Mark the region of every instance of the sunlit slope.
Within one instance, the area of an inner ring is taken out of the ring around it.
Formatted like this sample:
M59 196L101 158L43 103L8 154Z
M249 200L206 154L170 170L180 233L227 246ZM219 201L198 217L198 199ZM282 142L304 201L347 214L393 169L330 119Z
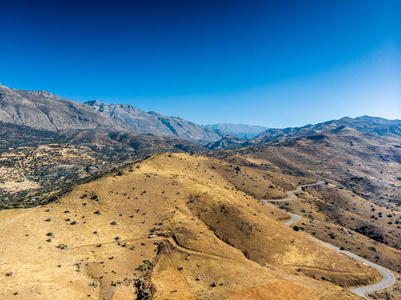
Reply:
M242 174L229 164L208 158L183 154L165 154L154 156L121 172L75 188L57 202L27 210L0 211L0 299L134 299L139 295L163 299L228 298L279 299L357 299L348 291L347 286L377 281L380 277L375 271L307 238L282 224L287 215L260 203L254 198L236 189L227 179L237 180ZM264 184L274 184L266 177Z

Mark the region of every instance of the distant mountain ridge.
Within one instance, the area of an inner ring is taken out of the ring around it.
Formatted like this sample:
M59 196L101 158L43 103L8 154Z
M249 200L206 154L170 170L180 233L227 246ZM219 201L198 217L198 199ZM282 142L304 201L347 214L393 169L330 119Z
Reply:
M400 138L401 136L401 120L388 120L383 118L367 116L360 116L362 117L353 118L345 117L338 120L333 120L313 125L308 125L301 127L291 127L282 129L274 128L269 129L259 135L248 143L264 143L268 142L289 140L324 132L341 129L347 127L360 132L375 134L381 136L395 137Z
M255 125L235 124L226 123L222 123L220 124L211 124L205 125L206 127L225 132L237 137L245 139L249 139L254 137L260 134L268 129L267 127Z
M84 130L97 129L109 131L135 131L139 133L178 137L188 141L202 143L216 142L226 135L226 133L205 127L178 117L168 117L156 112L145 112L131 105L102 103L98 101L89 101L85 104L71 100L65 99L46 91L32 91L13 89L0 84L0 123L8 123L35 129L55 132L71 130Z
M64 99L51 93L43 91L31 91L12 89L0 84L0 122L26 126L36 129L57 132L57 131L74 130L99 129L123 131L130 130L130 128L104 114L97 112L87 105L75 101Z
M226 135L224 132L205 127L178 117L174 117L166 116L154 111L146 112L131 105L123 104L111 104L103 103L95 100L84 103L92 107L97 111L101 112L122 123L141 133L161 135L174 136L190 141L197 142L214 142L219 140Z
M108 104L97 101L89 101L85 104L62 98L47 91L30 91L14 89L0 85L0 123L6 123L29 127L36 130L55 132L60 132L72 130L90 130L97 129L116 132L136 132L142 134L149 134L174 137L202 144L213 150L232 148L250 145L286 141L348 127L360 132L384 136L401 138L401 120L389 120L382 118L367 116L353 118L345 117L338 120L332 120L313 125L307 125L302 127L276 128L267 129L262 126L235 124L218 124L202 126L178 117L165 116L157 112L146 112L131 105L121 104ZM249 139L245 143L240 139Z
M233 135L229 135L230 134L227 135L218 141L214 142L211 142L205 145L208 149L213 150L217 150L235 148L241 146L244 142L244 140L240 138Z

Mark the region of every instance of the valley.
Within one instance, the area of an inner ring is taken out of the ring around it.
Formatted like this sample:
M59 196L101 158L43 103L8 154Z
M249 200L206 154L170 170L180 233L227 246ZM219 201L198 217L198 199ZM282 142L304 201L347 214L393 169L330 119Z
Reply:
M95 181L79 186L56 201L45 206L21 210L7 210L0 212L0 221L2 225L0 253L3 278L0 296L8 298L15 294L24 298L76 298L99 297L103 299L128 299L137 295L151 295L155 298L225 298L262 297L266 292L279 299L289 299L296 297L321 299L328 298L357 299L346 287L375 282L381 278L380 273L313 241L281 223L289 218L286 214L264 205L258 200L238 189L226 177L232 180L244 178L230 164L196 155L180 154L158 155ZM298 178L286 176L286 185L297 185ZM17 253L11 250L16 243L21 250ZM58 289L54 290L54 278L59 278L56 282ZM273 183L269 180L265 180L266 186Z
M117 1L37 1L19 0L1 2L0 91L0 300L369 300L401 300L401 1Z
M352 292L364 298L370 299L366 295L373 292L379 291L392 286L395 282L395 278L391 271L384 268L358 256L345 250L344 247L339 248L310 236L309 237L331 248L347 255L357 260L362 262L367 265L371 266L377 270L382 274L383 278L379 283L372 285L364 287L360 287L352 290ZM278 200L264 200L263 203L265 204L269 204L269 202L277 202L290 201L294 199L294 193L299 192L307 187L325 184L325 183L320 181L316 183L307 185L300 186L295 190L287 192L288 196L289 197ZM299 216L288 212L286 213L291 216L291 220L284 223L287 227L299 221L302 218ZM335 187L333 184L331 187Z
M373 117L345 118L299 128L269 129L255 136L263 127L226 124L206 127L182 119L139 110L133 106L95 102L80 104L43 91L35 92L0 87L0 227L0 298L11 299L251 299L328 299L399 299L401 287L401 197L401 142L398 122ZM42 121L36 123L35 113ZM219 128L228 128L227 134Z

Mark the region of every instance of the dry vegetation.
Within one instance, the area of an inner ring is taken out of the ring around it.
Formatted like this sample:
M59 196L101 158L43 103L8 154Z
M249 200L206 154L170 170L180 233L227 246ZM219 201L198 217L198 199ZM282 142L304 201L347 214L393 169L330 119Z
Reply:
M202 152L202 147L190 143L173 137L164 137L131 133L109 132L99 130L67 131L58 133L35 130L31 128L9 124L1 124L0 131L0 209L30 207L54 201L60 195L70 190L72 185L93 179L113 169L145 158L154 153L173 152ZM52 191L51 195L46 193Z
M77 186L55 202L36 208L0 211L0 276L0 299L132 299L151 296L157 299L245 299L294 299L358 299L349 291L349 287L379 281L380 275L376 271L310 239L281 224L289 218L286 214L261 204L258 198L285 195L284 191L303 182L310 182L314 179L283 173L268 162L260 169L190 154L161 154L93 182Z
M293 201L275 203L277 207L304 217L296 226L320 239L348 250L399 273L401 272L401 217L400 206L401 184L400 180L401 166L401 153L398 139L362 134L350 129L345 128L331 133L317 135L285 143L280 143L269 146L255 146L229 151L220 152L217 156L231 163L269 173L272 178L281 179L277 184L269 187L267 195L260 193L254 195L260 199L267 198L272 199L286 196L280 190L288 190L288 184L282 185L286 174L313 181L322 180L330 183L323 186L309 187L300 192ZM397 287L386 293L397 300Z

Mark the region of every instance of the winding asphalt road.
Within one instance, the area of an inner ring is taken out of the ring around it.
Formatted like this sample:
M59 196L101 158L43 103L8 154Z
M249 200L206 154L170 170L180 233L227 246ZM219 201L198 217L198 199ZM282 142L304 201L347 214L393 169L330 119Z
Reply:
M264 200L263 203L265 204L268 202L282 202L292 200L294 199L294 193L300 192L302 189L302 188L311 186L320 185L324 184L326 182L320 181L317 182L312 184L302 185L297 188L297 189L290 191L287 192L288 197L283 199L276 199Z
M368 300L367 294L387 288L394 284L396 279L392 272L385 268L369 261L358 256L350 252L343 250L335 246L305 234L308 237L320 243L333 249L357 260L376 269L382 274L383 278L380 282L373 285L365 286L356 288L351 290L351 292ZM294 199L294 193L301 191L302 188L305 187L324 184L323 180L316 183L307 185L300 186L295 190L287 192L288 197L284 199L279 199L263 200L262 203L268 205L276 209L286 213L292 217L292 219L284 223L287 227L302 219L302 217L285 211L278 208L268 203L271 202L281 202L288 201Z

